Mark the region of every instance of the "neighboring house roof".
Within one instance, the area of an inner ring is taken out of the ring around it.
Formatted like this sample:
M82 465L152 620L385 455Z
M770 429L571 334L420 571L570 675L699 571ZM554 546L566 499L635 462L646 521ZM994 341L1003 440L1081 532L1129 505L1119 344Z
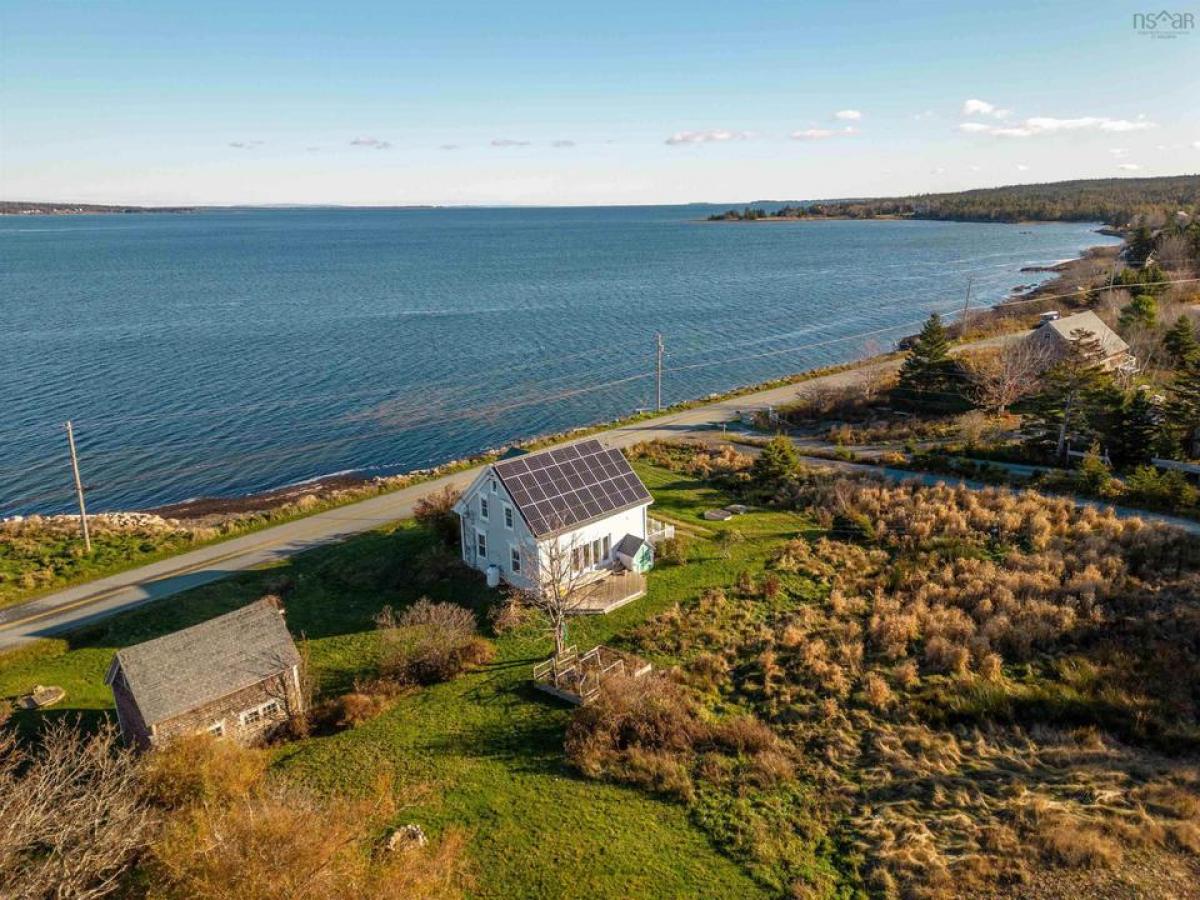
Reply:
M264 599L229 613L149 641L119 650L105 680L111 684L119 667L147 725L151 726L193 710L285 671L298 664L300 657L285 624L282 612L272 601Z
M607 449L596 439L494 463L493 468L536 538L563 532L632 508L651 503L652 497L620 451Z
M1128 345L1091 310L1044 323L1039 327L1037 333L1044 333L1047 337L1057 339L1066 344L1074 340L1074 332L1090 332L1094 338L1098 339L1105 359L1128 352Z

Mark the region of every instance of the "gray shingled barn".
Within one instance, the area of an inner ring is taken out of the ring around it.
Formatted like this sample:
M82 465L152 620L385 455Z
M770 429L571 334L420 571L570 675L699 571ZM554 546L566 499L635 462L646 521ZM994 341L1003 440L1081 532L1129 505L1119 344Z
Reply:
M112 690L122 735L127 743L143 748L158 746L177 736L205 732L251 744L304 709L300 681L300 657L284 621L283 610L271 599L265 599L199 624L119 651L108 669L105 680Z

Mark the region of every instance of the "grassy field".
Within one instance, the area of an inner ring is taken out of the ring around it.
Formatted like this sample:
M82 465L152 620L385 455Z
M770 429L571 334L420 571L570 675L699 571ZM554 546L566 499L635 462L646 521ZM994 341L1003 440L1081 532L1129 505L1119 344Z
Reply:
M454 681L416 691L382 716L346 732L294 743L279 750L276 770L331 792L367 792L382 767L422 789L416 802L400 815L437 833L453 825L467 828L479 896L759 896L764 890L734 861L720 853L682 805L632 789L583 779L564 764L561 741L571 710L528 687L529 666L551 649L547 636L526 629L499 637L496 663ZM115 649L203 620L274 590L285 592L290 629L308 640L313 666L324 691L349 689L356 676L371 674L379 648L371 617L385 604L401 607L422 595L472 606L482 616L497 596L464 570L420 584L432 536L411 523L402 523L291 559L279 566L243 574L131 612L59 640L43 642L0 658L0 696L13 696L38 683L64 686L68 700L49 715L103 716L111 705L102 677ZM754 512L729 524L701 522L702 510L728 501L703 483L641 464L638 470L657 499L656 511L681 523L713 531L735 526L747 539L719 551L712 541L694 540L690 565L658 567L650 576L647 596L611 615L573 621L570 638L581 647L604 641L616 643L648 617L694 597L706 586L731 584L747 566L760 568L770 548L811 528L802 517L786 512Z

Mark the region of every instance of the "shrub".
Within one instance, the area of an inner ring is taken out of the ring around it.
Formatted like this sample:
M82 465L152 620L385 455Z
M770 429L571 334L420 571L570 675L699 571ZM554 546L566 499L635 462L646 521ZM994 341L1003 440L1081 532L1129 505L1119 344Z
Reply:
M489 661L495 652L489 642L478 636L475 617L470 610L452 603L433 603L426 598L422 598L398 617L390 607L386 607L375 619L383 633L383 648L381 671L387 676L403 683L429 684L453 678L469 667Z
M763 596L767 599L772 600L778 597L782 588L782 580L775 572L768 572L762 577L761 584L761 591Z
M373 838L394 811L390 785L382 785L370 801L322 800L296 787L268 786L234 803L196 806L171 818L152 847L148 872L152 895L171 898L208 898L212 900L273 900L280 897L307 900L371 897L375 898L444 897L457 896L462 876L460 836L452 835L437 847L413 848L397 853L373 853Z
M37 750L23 750L12 732L0 732L0 897L99 897L115 892L152 836L156 816L140 785L136 756L119 746L115 729L107 724L89 736L75 723L60 720L43 731Z
M683 565L688 561L690 554L690 543L688 538L677 531L675 536L662 541L656 546L655 551L656 558L659 562L676 565Z
M233 741L219 740L207 734L179 737L165 747L147 756L142 775L146 793L156 804L171 809L205 803L222 803L246 796L253 786L261 780L269 762L267 754L260 750L243 747Z
M680 687L658 675L640 678L612 678L607 680L594 701L576 711L566 732L565 750L568 761L586 775L638 784L656 791L691 797L692 785L688 769L697 742L709 733Z
M432 530L446 547L458 547L460 528L458 519L452 509L461 497L462 492L448 485L441 489L420 498L415 504L413 514L416 520Z
M863 689L864 696L868 705L879 710L886 709L895 702L895 696L884 678L875 672L870 672L864 680Z
M488 618L494 634L501 635L514 630L522 628L532 623L537 617L537 611L528 605L522 602L519 592L515 592L506 596L502 602L489 609Z

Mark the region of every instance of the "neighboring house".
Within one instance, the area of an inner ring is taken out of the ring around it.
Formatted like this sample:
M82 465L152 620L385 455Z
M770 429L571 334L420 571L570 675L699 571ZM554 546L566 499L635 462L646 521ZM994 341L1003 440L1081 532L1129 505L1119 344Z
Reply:
M648 517L651 496L620 451L606 448L595 439L553 449L509 458L487 466L460 498L454 510L460 516L462 559L470 566L488 574L490 584L502 581L521 589L537 589L553 570L550 557L567 558L573 573L593 574L597 578L625 572L642 573L653 565L652 541L667 534L668 529Z
M1073 341L1081 335L1086 334L1100 343L1101 361L1105 368L1114 369L1129 366L1135 362L1125 341L1111 329L1092 310L1052 320L1043 320L1028 339L1044 347L1050 358L1056 361L1068 353Z
M273 600L264 599L213 619L118 651L104 679L112 689L121 731L126 743L143 748L160 746L174 737L202 732L252 743L304 709L300 681L300 657L284 621L284 612Z

